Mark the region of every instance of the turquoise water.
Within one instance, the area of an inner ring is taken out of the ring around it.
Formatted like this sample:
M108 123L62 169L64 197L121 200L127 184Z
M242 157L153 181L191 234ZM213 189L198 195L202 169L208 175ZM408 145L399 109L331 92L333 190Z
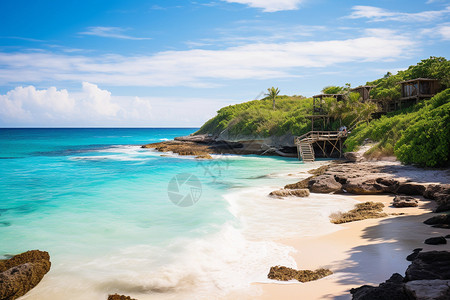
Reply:
M275 264L294 265L289 248L273 242L278 238L315 234L335 230L331 225L320 224L336 208L349 209L355 201L343 198L332 203L327 197L317 195L314 202L289 200L280 202L266 196L271 190L305 176L307 168L316 167L321 163L306 166L294 159L248 156L215 156L214 160L199 160L139 148L142 144L160 141L192 133L196 129L0 129L0 255L14 254L33 249L48 250L52 259L52 269L40 285L24 298L32 299L105 299L106 294L115 292L132 294L141 299L177 298L181 295L219 296L232 290L248 288L251 282L264 280L268 266ZM199 185L195 191L188 185L180 185L179 195L193 195L196 201L192 206L180 207L173 203L168 192L169 182L179 174L191 174Z

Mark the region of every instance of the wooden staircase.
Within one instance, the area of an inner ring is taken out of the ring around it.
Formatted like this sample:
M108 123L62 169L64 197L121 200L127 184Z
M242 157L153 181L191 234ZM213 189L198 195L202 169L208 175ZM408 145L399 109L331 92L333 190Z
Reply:
M301 158L304 162L314 162L315 160L315 156L313 148L311 143L306 141L299 141L301 142L297 145L299 154Z
M326 153L325 149L325 145L327 143L333 147L329 155L331 155L335 149L342 156L341 144L341 140L347 136L347 132L337 131L311 131L299 137L295 137L295 144L297 147L299 159L305 162L311 162L315 161L315 155L313 145L316 143L326 157L328 157L328 153ZM320 144L323 143L323 145Z

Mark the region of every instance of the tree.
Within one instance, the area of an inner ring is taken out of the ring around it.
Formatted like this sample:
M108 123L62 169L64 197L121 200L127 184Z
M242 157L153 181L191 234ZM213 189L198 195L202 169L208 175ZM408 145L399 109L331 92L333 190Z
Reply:
M275 110L275 103L276 97L279 93L281 91L277 88L271 87L272 88L268 88L268 93L265 95L272 99L273 103L273 110Z
M322 89L322 93L327 94L340 94L344 92L344 87L336 86L327 86Z

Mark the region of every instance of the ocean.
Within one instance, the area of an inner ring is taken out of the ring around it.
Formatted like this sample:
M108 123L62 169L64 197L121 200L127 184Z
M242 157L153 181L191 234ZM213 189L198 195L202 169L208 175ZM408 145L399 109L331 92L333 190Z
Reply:
M292 198L278 199L267 196L271 191L309 176L308 170L320 166L324 161L304 164L293 158L229 155L214 155L214 160L202 160L139 148L143 144L168 140L195 132L193 128L103 128L66 129L0 129L0 258L34 249L46 250L50 253L52 264L51 270L37 287L22 299L104 299L111 293L129 294L139 299L219 299L231 292L258 293L254 282L268 282L267 273L272 265L297 266L291 256L293 249L277 242L281 239L325 234L340 229L327 221L332 212L351 209L356 201L345 197L314 194L307 198Z

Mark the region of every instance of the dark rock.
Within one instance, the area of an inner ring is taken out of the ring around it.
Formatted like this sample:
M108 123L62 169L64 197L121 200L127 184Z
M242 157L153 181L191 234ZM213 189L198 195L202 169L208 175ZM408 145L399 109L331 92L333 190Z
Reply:
M435 210L435 212L441 212L450 210L450 184L434 185L433 184L428 186L424 192L424 197L429 199L436 200L436 201L438 205Z
M405 183L399 183L398 187L396 191L397 194L414 195L423 195L426 189L426 186L420 184L404 182Z
M308 184L311 178L313 178L312 176L293 184L289 184L284 187L286 189L304 189L308 188Z
M430 218L422 222L428 225L432 225L432 227L439 228L450 228L450 215L442 214Z
M271 279L283 281L287 281L295 279L301 282L306 282L320 279L329 275L333 274L331 270L325 269L318 269L314 271L308 270L296 270L288 267L282 266L271 267L267 278Z
M396 193L394 192L398 189L399 183L398 181L394 179L378 178L377 177L376 182L382 186L385 192L392 193Z
M418 249L414 249L412 254L408 255L406 259L408 261L413 261L418 256L419 252L423 250L423 248L416 248Z
M450 234L448 235L445 236L446 239L450 239Z
M410 281L405 284L405 291L412 299L425 300L446 300L450 299L450 280L416 280L414 281Z
M417 207L418 205L418 200L413 197L409 196L402 196L396 195L393 200L393 206L398 208L403 207Z
M307 197L311 194L310 193L308 189L282 189L271 192L269 195L272 196L281 198L289 196L302 197Z
M450 252L444 251L431 251L427 252L420 252L417 256L412 262L409 266L406 271L406 281L421 280L426 280L439 279L446 280L450 279Z
M137 300L128 296L116 294L112 294L114 295L109 295L107 300Z
M330 175L321 175L316 177L315 177L310 180L308 186L311 192L318 193L328 193L340 191L342 187L342 185L335 180L334 176Z
M13 300L18 298L26 294L27 292L38 284L46 273L50 270L51 263L47 260L41 260L33 262L21 264L17 266L11 268L1 273L0 274L0 299L5 300Z
M395 273L386 282L381 284L377 287L365 285L358 288L354 288L350 290L353 300L385 300L383 299L407 300L409 299L406 294L404 290L404 279L399 273Z
M210 143L214 141L214 139L211 135L205 134L200 134L198 135L192 135L179 137L175 137L174 140L177 141L187 142L206 143Z
M434 237L426 239L424 243L426 244L433 245L446 244L447 242L445 238L441 236L439 237Z

